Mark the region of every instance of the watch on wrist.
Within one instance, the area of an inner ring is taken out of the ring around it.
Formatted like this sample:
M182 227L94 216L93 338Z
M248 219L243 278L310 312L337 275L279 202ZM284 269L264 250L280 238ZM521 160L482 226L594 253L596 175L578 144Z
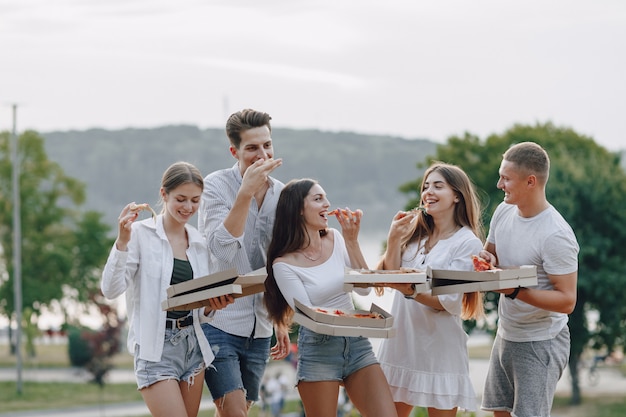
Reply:
M512 293L510 294L505 294L505 297L510 299L514 299L516 298L518 294L521 289L521 287L516 287Z
M411 288L413 291L414 292L410 295L405 295L403 296L407 299L413 299L417 296L418 292L418 290L415 284L411 284Z

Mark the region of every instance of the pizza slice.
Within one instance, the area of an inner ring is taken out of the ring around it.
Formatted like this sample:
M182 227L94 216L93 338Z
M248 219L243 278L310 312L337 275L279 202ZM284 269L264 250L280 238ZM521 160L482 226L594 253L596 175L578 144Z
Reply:
M475 271L480 272L490 270L496 270L498 269L489 262L475 255L472 255L473 266Z

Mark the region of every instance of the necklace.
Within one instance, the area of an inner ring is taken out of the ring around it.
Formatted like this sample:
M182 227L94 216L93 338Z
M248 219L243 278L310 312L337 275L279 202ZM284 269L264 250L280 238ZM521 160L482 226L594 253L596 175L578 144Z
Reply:
M427 255L440 240L444 240L455 234L460 228L457 224L453 229L443 233L435 239L434 237L432 240L432 245L431 242L431 238L427 239L424 245L424 254Z
M320 240L320 246L319 255L315 258L310 257L302 250L300 250L300 253L307 259L313 262L315 262L321 258L323 250L322 243L323 243L321 239Z

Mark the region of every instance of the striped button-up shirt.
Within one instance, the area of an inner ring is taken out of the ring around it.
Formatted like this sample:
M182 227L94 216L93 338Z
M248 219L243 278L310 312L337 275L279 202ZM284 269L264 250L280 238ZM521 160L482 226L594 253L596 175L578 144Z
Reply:
M236 237L231 235L224 226L224 221L232 207L242 183L242 176L237 162L232 168L215 171L204 178L204 189L198 215L198 228L207 240L212 259L211 272L218 272L235 267L240 275L265 267L268 247L271 239L275 216L275 211L279 196L284 184L270 177L270 184L260 209L254 197L251 202L243 235ZM263 303L263 293L248 296L237 298L233 304L215 312L210 324L223 331L238 336L259 338L272 337L272 325Z

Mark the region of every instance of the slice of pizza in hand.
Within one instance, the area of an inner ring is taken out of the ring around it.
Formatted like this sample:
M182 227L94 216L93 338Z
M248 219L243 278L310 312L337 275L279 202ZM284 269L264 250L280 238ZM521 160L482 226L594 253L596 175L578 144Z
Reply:
M490 270L499 270L501 269L497 268L489 262L475 255L472 255L472 259L473 263L474 271L479 272Z
M129 208L130 212L135 213L144 210L151 212L151 215L154 221L156 222L157 213L150 207L148 203L137 204L135 203L131 203Z

